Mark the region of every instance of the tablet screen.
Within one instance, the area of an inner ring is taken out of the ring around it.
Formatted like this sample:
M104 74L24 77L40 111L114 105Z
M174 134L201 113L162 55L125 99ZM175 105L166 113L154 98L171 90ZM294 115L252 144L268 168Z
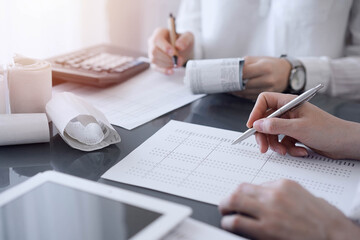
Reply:
M38 240L83 239L91 240L100 239L116 239L120 240L130 238L161 216L161 213L155 212L135 206L123 203L51 182L47 182L39 186L8 203L0 207L0 238L9 239L40 239Z

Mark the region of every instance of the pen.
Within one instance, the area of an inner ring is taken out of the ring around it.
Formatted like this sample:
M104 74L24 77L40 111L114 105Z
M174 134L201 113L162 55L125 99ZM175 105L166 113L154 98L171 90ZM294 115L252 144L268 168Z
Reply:
M170 33L170 38L171 44L175 50L175 52L172 58L173 59L173 63L175 67L177 66L178 54L178 53L175 46L176 39L177 37L175 25L175 17L174 17L171 12L169 17L168 24L168 25Z
M320 84L315 87L310 89L297 97L288 103L283 106L273 113L266 118L270 118L279 117L285 113L298 107L304 103L310 100L323 86L324 85ZM251 128L246 131L238 138L231 144L233 145L239 143L254 134L257 131L253 128Z

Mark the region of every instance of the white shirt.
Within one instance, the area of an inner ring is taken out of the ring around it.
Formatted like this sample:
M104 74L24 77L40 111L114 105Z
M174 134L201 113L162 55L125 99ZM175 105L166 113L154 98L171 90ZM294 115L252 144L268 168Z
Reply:
M329 95L360 100L360 0L183 0L178 16L177 26L178 32L191 31L195 36L195 58L219 58L248 56L267 56L278 57L282 54L298 58L304 64L307 74L307 81L306 90L320 83L325 85L323 91Z

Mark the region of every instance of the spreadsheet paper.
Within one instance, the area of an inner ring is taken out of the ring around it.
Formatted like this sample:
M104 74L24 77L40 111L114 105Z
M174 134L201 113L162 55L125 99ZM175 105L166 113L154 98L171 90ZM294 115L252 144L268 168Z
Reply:
M283 178L291 179L298 182L316 196L322 197L346 213L351 206L352 200L355 195L360 174L360 161L334 160L312 153L308 157L300 158L280 155L271 151L261 154L253 136L236 145L230 144L241 134L237 132L176 121L171 121L117 164L106 172L102 177L106 179L148 188L204 202L217 205L224 198L233 192L240 183L248 182L257 184Z
M116 125L131 130L156 118L205 96L200 94L196 95L192 94L190 90L183 82L185 70L181 68L176 70L173 76L167 76L152 69L147 70L120 84L105 88L100 88L73 83L66 83L53 87L53 94L60 92L71 92L81 97L102 111L112 125Z

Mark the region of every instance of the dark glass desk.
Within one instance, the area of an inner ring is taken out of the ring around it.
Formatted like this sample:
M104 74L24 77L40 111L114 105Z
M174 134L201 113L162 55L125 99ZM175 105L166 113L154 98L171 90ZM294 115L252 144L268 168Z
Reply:
M50 143L0 147L0 192L13 186L42 171L51 170L62 172L126 189L190 206L193 210L193 218L216 226L220 225L220 216L216 206L151 190L120 183L99 179L103 173L123 158L168 122L172 119L237 131L246 131L245 124L255 102L249 100L238 98L228 94L217 94L205 97L130 131L115 126L122 139L121 143L98 151L87 153L70 148L54 130ZM360 122L360 103L327 97L323 95L316 95L311 102L330 113L344 119Z

